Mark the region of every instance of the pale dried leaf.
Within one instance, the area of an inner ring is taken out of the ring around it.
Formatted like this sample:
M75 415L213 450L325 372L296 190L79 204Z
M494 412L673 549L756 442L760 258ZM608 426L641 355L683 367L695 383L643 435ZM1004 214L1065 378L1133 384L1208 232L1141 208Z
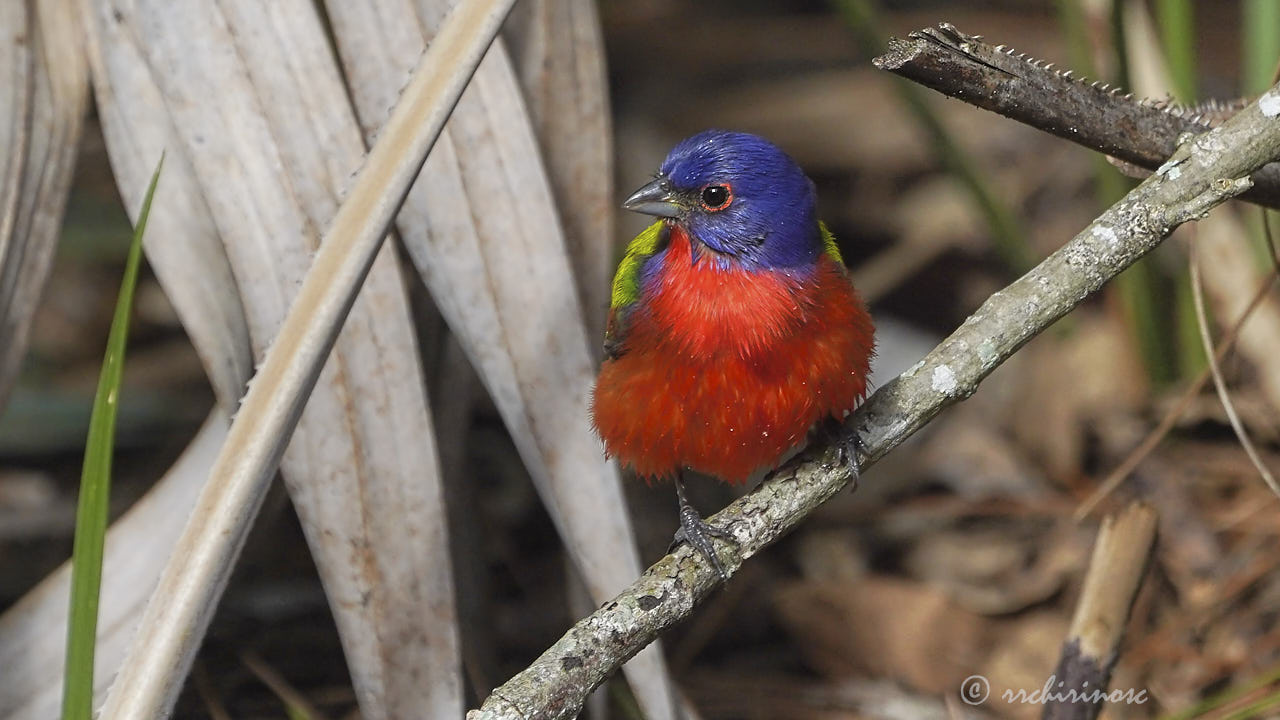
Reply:
M248 340L238 296L224 255L201 204L191 203L189 169L182 157L171 154L152 214L146 243L151 266L164 286L201 355L221 403L227 408L233 405L250 371ZM102 692L116 672L137 621L226 431L227 412L215 412L182 460L110 531L101 597L98 648L96 655L98 691ZM117 143L113 159L118 177L132 178L120 184L130 212L136 212L148 181L166 143L167 123L122 133L121 125L140 116L112 112L121 106L107 98L122 96L136 110L159 100L146 74L112 78L104 69L104 59L97 51L96 33L81 33L84 5L58 1L37 4L39 14L64 26L56 38L49 38L49 68L66 64L57 83L46 78L36 86L37 107L51 95L67 105L58 121L43 132L43 142L70 144L63 157L47 159L46 183L68 183L79 125L85 109L89 79L81 47L88 48L89 64L95 68L100 115L107 137L136 137L137 143ZM0 676L0 717L55 717L60 699L69 573L64 565L0 619L0 653L21 653L22 663L5 662L13 671ZM43 212L28 238L56 238L58 217ZM43 271L30 270L31 275L43 277Z
M1015 694L1019 690L1031 691L1044 687L1045 680L1051 677L1058 658L1063 638L1067 635L1068 621L1056 612L1045 610L1025 613L1011 617L997 625L993 634L994 646L986 660L976 665L974 671L988 678L991 694L987 704L1006 712L1005 716L1029 720L1040 717L1044 706L1034 703L1005 702L1002 697L1007 690Z
M88 79L74 0L51 0L39 3L11 2L0 4L0 406L2 410L21 363L33 317L52 264L75 161L88 98Z
M1028 344L1010 382L1017 389L1009 398L1008 425L1018 446L1035 459L1055 478L1073 478L1082 473L1088 440L1108 418L1131 416L1139 412L1147 400L1146 377L1131 346L1132 334L1118 317L1086 310L1075 314L1076 326L1071 334L1044 334ZM1063 392L1063 378L1071 378L1071 392Z
M998 497L1031 498L1042 497L1045 491L1045 483L1042 473L1024 457L1015 444L992 418L1008 414L1007 407L997 398L986 397L971 406L962 406L936 428L920 452L919 460L929 473L962 497L973 499Z
M924 584L871 574L854 582L805 582L789 584L775 592L774 603L784 626L797 640L809 663L834 680L860 676L896 678L917 689L932 693L954 692L965 677L972 674L988 648L991 622L954 604L946 595Z
M1124 49L1126 53L1132 90L1138 97L1167 98L1172 96L1173 84L1166 64L1154 21L1145 3L1140 0L1114 0L1123 4Z
M4 351L0 351L0 408L15 378L25 346L25 326L29 324L30 313L22 313L11 305L8 296L17 292L15 278L18 274L17 250L25 247L25 241L14 236L18 201L22 190L23 170L30 132L34 63L29 41L30 25L26 3L0 3L0 148L4 148L0 157L0 294L0 338L6 339Z
M204 482L214 458L225 439L230 416L224 406L216 408L181 457L148 494L113 524L107 536L95 658L95 691L101 696L114 677L136 628L138 619ZM7 720L46 720L58 715L61 699L70 580L70 561L66 562L0 617L0 680L0 718Z
M615 466L607 463L588 421L588 396L594 373L565 241L525 107L506 51L496 42L481 64L403 206L397 224L420 273L495 402L595 601L603 602L639 574L640 568ZM368 137L375 138L403 80L447 10L447 2L398 0L373 9L358 3L330 2L326 4L360 119ZM651 646L629 664L626 671L649 718L671 717L671 694L660 654Z
M137 213L160 155L167 152L162 181L158 183L143 244L149 263L203 363L220 403L235 406L253 369L248 329L237 285L211 213L189 159L180 142L161 93L130 35L130 27L116 20L105 4L82 0L85 34L99 115L114 176L127 211Z
M461 707L453 601L434 448L414 336L394 252L390 247L379 255L285 453L282 469L327 590L366 718L397 717L430 706L442 717L459 714ZM132 31L133 47L158 83L179 146L185 151L223 242L241 292L255 354L261 358L279 326L318 245L320 232L336 211L340 191L363 157L363 146L320 23L310 2L142 3L113 8Z
M1196 225L1194 241L1202 261L1200 269L1212 312L1223 326L1228 325L1243 312L1252 300L1253 289L1265 280L1266 271L1259 268L1254 254L1245 240L1249 234L1235 209L1229 206L1219 209ZM1273 294L1264 299L1253 312L1248 322L1242 326L1237 344L1239 352L1257 370L1258 388L1271 407L1271 424L1276 425L1280 415L1280 369L1274 359L1280 356L1280 305Z
M1012 614L1044 602L1060 591L1080 567L1089 539L1074 527L1060 525L1042 534L1044 538L1029 535L1031 523L1023 526L1008 523L985 528L960 526L922 535L903 560L909 572L932 587L943 589L961 608L985 615Z
M602 336L609 304L609 279L615 258L612 142L603 38L595 0L529 0L518 4L504 30L546 164L551 187L559 203L564 230L590 337Z

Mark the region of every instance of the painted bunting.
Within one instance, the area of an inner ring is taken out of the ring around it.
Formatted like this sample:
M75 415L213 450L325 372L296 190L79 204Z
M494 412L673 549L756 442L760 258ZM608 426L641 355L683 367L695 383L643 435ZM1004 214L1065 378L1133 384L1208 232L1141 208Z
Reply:
M631 241L615 275L602 364L592 402L593 422L609 454L647 479L672 478L679 498L681 528L675 535L707 557L722 578L726 575L708 536L733 539L727 532L705 522L687 500L682 475L687 468L733 484L744 483L756 470L774 467L815 428L827 424L840 442L842 456L856 469L855 437L840 428L839 422L863 397L874 347L873 322L850 281L834 238L817 217L815 186L793 160L771 142L752 134L709 130L685 139L672 149L654 179L630 196L622 207L660 218Z

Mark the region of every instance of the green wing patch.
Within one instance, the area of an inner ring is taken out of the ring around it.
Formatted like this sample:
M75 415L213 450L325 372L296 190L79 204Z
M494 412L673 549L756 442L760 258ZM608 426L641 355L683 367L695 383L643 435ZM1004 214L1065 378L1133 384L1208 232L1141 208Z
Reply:
M839 264L844 265L843 260L834 236L823 222L819 220L819 227L825 253Z
M630 242L614 276L612 287L611 308L618 308L635 303L640 297L640 272L645 260L660 250L665 239L664 225L663 221L657 221L646 228Z
M604 355L606 359L618 359L625 351L625 339L627 332L627 319L633 306L639 299L641 270L646 260L661 250L669 237L663 221L657 221L646 228L630 242L615 274L612 286L611 305L604 341Z

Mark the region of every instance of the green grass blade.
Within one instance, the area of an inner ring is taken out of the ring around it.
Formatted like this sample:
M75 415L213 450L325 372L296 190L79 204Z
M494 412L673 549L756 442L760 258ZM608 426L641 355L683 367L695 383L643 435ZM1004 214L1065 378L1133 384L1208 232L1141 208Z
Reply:
M921 89L905 81L897 81L893 86L904 105L928 135L935 154L944 166L968 191L987 223L996 252L1012 271L1020 274L1034 265L1036 261L1028 244L1028 235L1014 211L1001 200L970 156L954 141L941 121L927 103ZM876 3L869 0L832 0L832 4L853 31L866 52L877 55L884 52L884 39L887 35L880 25Z
M141 244L152 200L163 162L163 156L153 175L142 206L134 233L116 306L89 426L76 516L67 643L66 668L64 676L62 720L91 720L92 713L94 662L98 608L107 521L115 427L129 321L141 258Z
M1071 66L1078 74L1092 78L1100 77L1093 61L1093 54L1087 34L1087 20L1080 0L1057 0L1058 20L1066 42Z
M1113 55L1116 64L1115 71L1112 77L1112 84L1125 88L1132 88L1131 75L1129 62L1127 33L1125 28L1124 11L1125 3L1117 1L1111 3L1111 13L1110 22L1113 47Z
M1258 95L1272 85L1280 57L1280 4L1273 0L1244 0L1241 7L1243 40L1242 95Z
M1197 99L1197 65L1195 49L1195 27L1194 9L1190 0L1159 0L1156 7L1163 48L1176 100L1185 103L1195 103Z
M1157 382L1166 383L1195 376L1207 366L1199 340L1199 328L1193 303L1190 282L1185 276L1174 279L1161 278L1166 283L1165 294L1172 291L1174 299L1172 317L1167 318L1167 328L1148 328L1155 337L1141 338L1145 348L1160 354L1174 349L1177 353L1157 357L1153 366L1152 355L1146 355L1148 368L1159 368L1151 374ZM1197 59L1195 49L1195 15L1192 0L1157 0L1156 11L1163 51L1175 100L1192 105L1198 101ZM1163 337L1165 332L1173 334Z

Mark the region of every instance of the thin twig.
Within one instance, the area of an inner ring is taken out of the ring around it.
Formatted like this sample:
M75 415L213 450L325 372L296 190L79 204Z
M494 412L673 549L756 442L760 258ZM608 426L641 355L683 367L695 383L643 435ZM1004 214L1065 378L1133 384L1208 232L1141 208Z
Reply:
M1132 473L1171 430L1210 378L1210 370L1207 366L1186 388L1176 402L1165 414L1161 420L1133 450L1107 476L1075 512L1072 518L1079 523L1087 516ZM1258 289L1248 305L1220 340L1213 353L1214 362L1220 363L1234 346L1245 323L1266 297L1280 274L1272 272Z
M245 651L240 654L240 660L250 672L292 710L294 715L300 714L309 720L326 720L326 716L283 676L256 653L251 651Z
M1259 455L1232 402L1220 366L1213 350L1213 343L1209 329L1209 323L1205 309L1196 245L1192 243L1190 247L1189 260L1193 299L1200 337L1208 360L1208 367L1214 382L1215 387L1230 424L1247 456L1257 469L1264 481L1276 495L1280 497L1280 486Z
M201 698L204 704L204 708L212 720L232 720L232 716L228 712L211 680L208 672L200 663L196 663L193 668L190 679L197 693Z
M1185 133L1200 134L1210 130L1215 119L1230 112L1231 106L1214 104L1185 108L1163 102L1140 100L1102 82L1092 82L1003 46L992 46L947 24L911 33L906 40L891 40L887 54L875 60L877 66L943 93L1152 171L1172 155ZM1280 166L1270 166L1254 173L1254 187L1241 198L1267 207L1280 207Z
M1197 377L1184 391L1175 404L1164 416L1159 423L1099 485L1097 489L1083 502L1073 515L1075 521L1080 522L1128 477L1170 431L1210 378L1210 369L1207 365ZM1273 237L1268 211L1260 207L1264 241L1268 247L1272 266L1272 270L1243 311L1223 336L1213 354L1213 360L1220 364L1234 345L1246 321L1261 304L1280 275L1280 256Z
M1156 246L1179 224L1201 217L1213 207L1251 187L1249 174L1280 155L1280 125L1271 109L1280 113L1280 88L1272 88L1262 99L1207 133L1187 140L1162 171L1155 173L1076 236L1017 281L989 298L965 323L920 362L878 390L848 421L864 442L863 467L868 466L925 425L943 409L970 396L986 376L1030 340ZM467 714L471 720L571 717L579 711L586 696L635 653L687 616L718 585L718 576L706 559L684 545L648 569L632 586L573 627L530 666L496 690L479 709ZM822 442L784 465L757 488L709 520L735 536L736 552L719 545L722 564L730 572L798 525L810 512L848 485L853 477L833 447Z

